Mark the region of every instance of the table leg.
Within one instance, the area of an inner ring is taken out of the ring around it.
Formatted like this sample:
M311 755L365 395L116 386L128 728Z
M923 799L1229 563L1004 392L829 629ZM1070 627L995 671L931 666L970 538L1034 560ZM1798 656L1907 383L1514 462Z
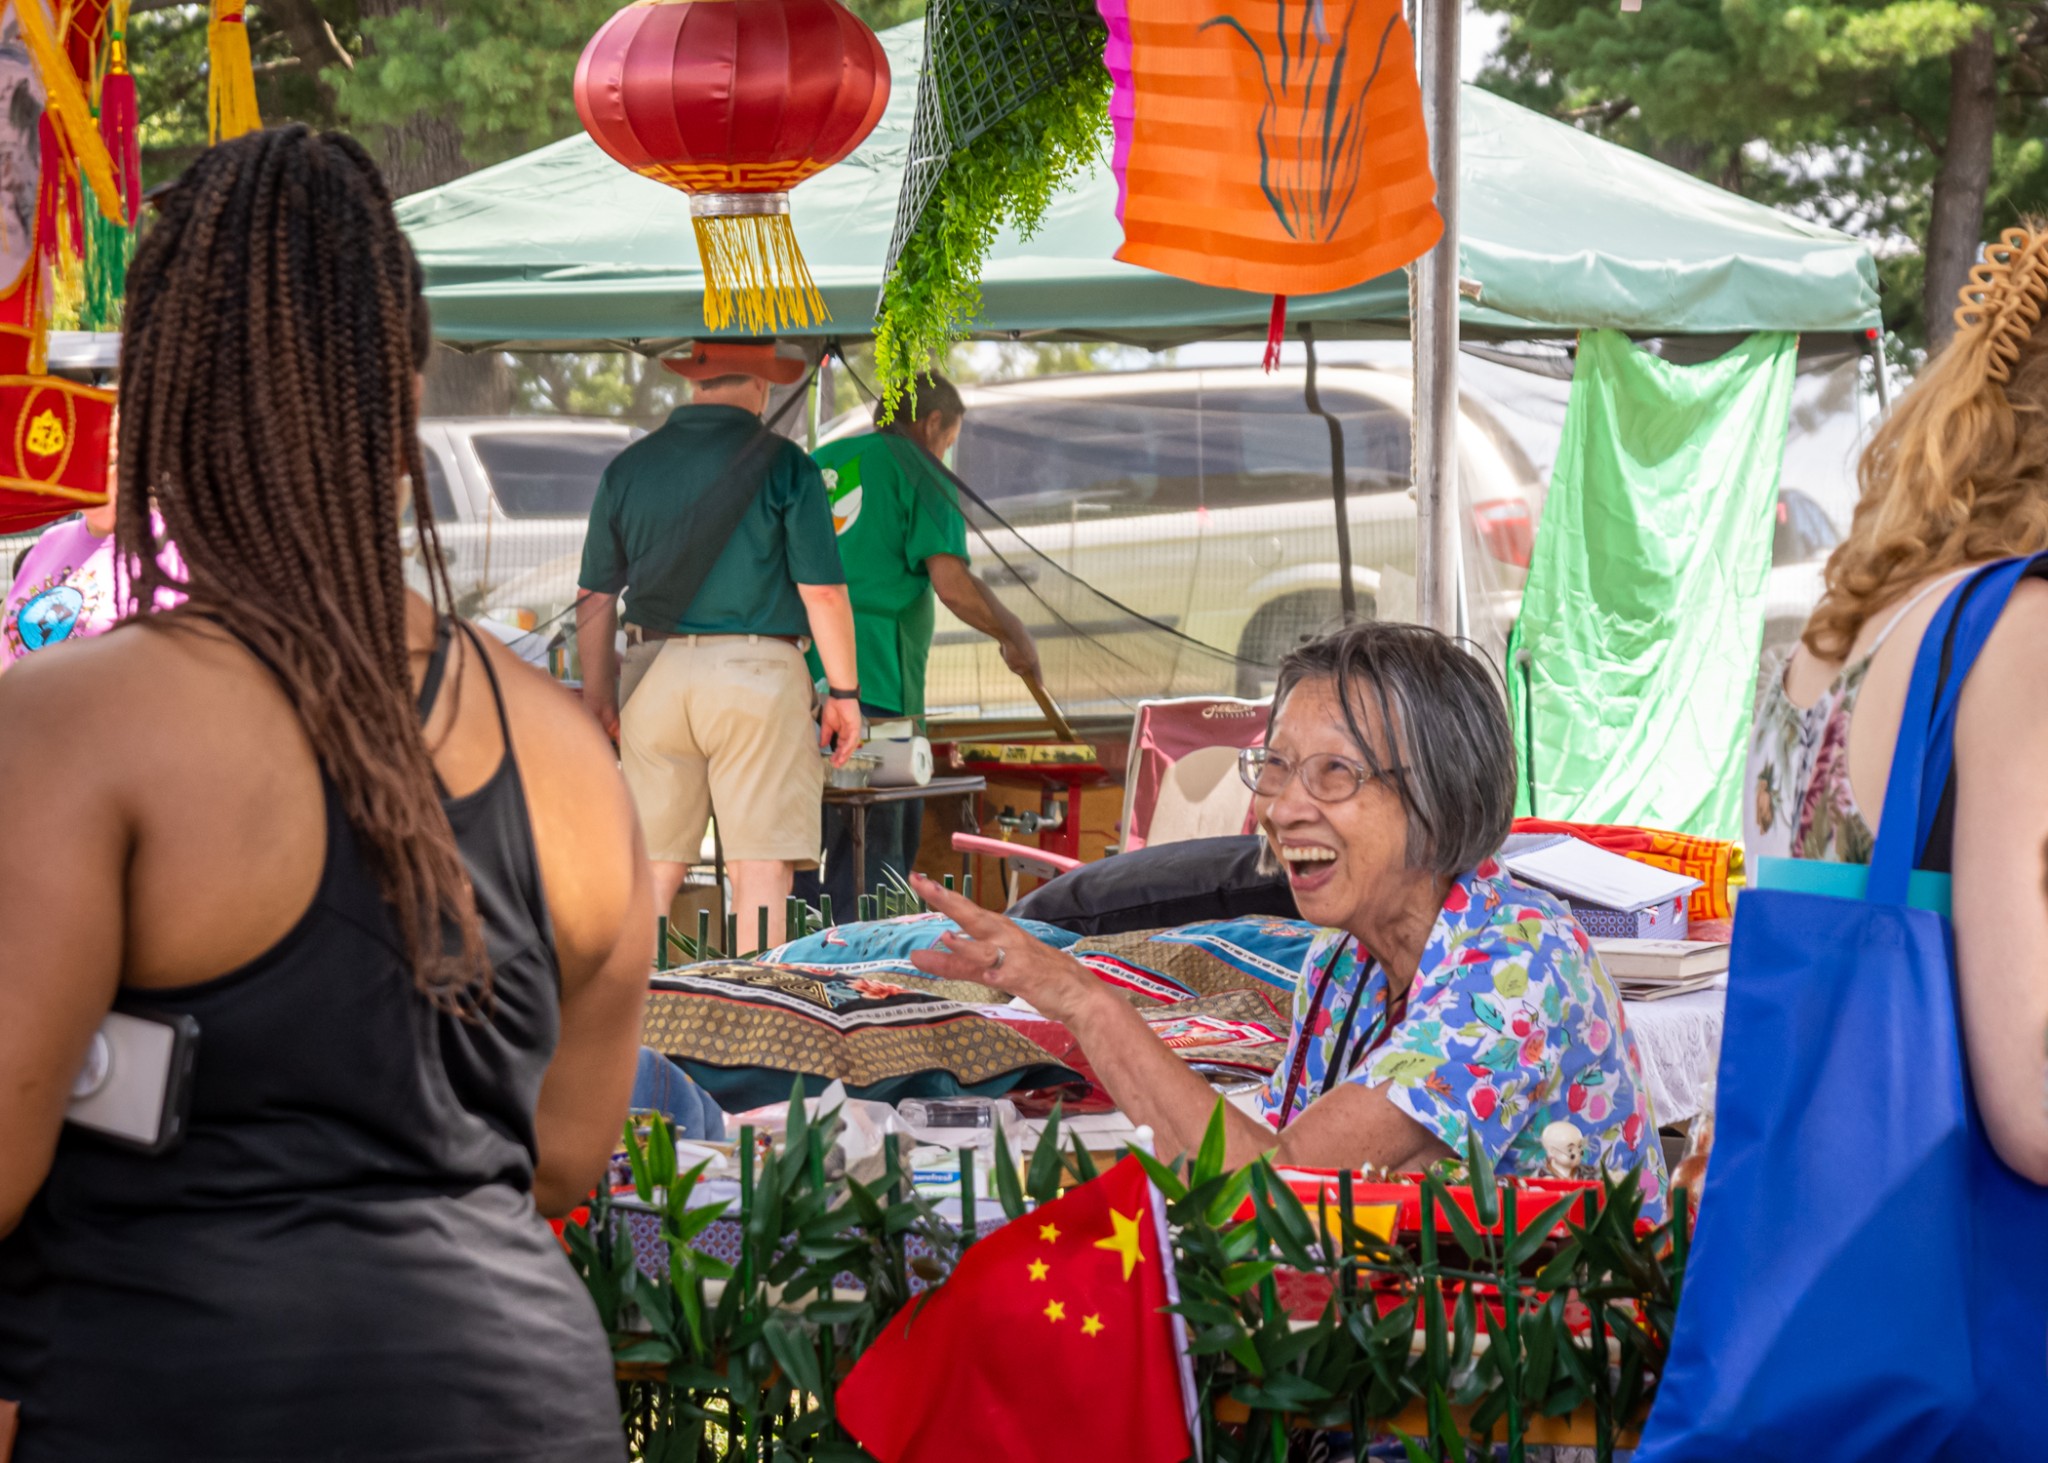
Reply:
M978 834L979 828L976 810L976 794L970 792L962 795L962 831L971 834ZM964 852L961 856L961 880L960 887L963 892L968 889L973 870L973 856Z
M851 818L851 834L855 900L851 915L858 920L860 911L859 897L868 892L867 877L867 825L868 807L865 802L855 801L848 805Z
M726 943L725 932L729 913L726 880L726 873L722 842L714 812L712 827L714 846L714 883L717 896L717 917L714 943L721 948ZM726 951L727 956L736 956L737 951Z

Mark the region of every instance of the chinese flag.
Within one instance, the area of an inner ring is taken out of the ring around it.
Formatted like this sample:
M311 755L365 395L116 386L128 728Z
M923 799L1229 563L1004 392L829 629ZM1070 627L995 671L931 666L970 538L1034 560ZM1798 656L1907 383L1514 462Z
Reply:
M970 1247L952 1276L922 1305L908 1305L858 1361L837 1394L838 1420L880 1463L1032 1463L1101 1458L1127 1463L1178 1463L1192 1453L1168 1302L1153 1196L1142 1166L1128 1156L1107 1172Z

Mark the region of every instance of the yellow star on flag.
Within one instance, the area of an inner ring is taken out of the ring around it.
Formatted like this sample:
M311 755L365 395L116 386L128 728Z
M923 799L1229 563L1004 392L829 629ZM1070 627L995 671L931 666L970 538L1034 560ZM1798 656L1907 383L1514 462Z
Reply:
M1048 1223L1040 1227L1039 1232L1041 1240L1050 1243L1057 1242L1059 1235L1059 1230L1055 1224Z
M1084 1335L1094 1336L1100 1333L1104 1328L1099 1315L1091 1314L1083 1318L1082 1327Z
M1043 1260L1032 1260L1029 1265L1030 1278L1034 1281L1041 1281L1047 1278L1049 1267Z
M1057 1322L1064 1319L1065 1312L1063 1303L1055 1300L1048 1303L1044 1313L1049 1320Z
M1096 1241L1094 1247L1110 1251L1120 1256L1123 1263L1123 1278L1128 1281L1136 1265L1144 1261L1140 1224L1144 1213L1142 1206L1135 1215L1126 1216L1112 1209L1110 1215L1113 1231L1109 1237Z

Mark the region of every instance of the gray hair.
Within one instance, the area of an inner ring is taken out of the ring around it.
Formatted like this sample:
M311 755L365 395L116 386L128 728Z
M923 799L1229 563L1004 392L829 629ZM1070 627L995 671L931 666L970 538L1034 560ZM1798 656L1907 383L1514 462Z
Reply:
M1308 678L1332 681L1351 739L1370 773L1396 790L1408 815L1407 863L1447 878L1457 878L1499 851L1511 828L1516 794L1516 765L1502 683L1492 663L1448 636L1419 625L1369 621L1332 633L1290 652L1281 663L1268 733L1293 689ZM1376 704L1386 746L1367 735L1359 714L1368 697Z

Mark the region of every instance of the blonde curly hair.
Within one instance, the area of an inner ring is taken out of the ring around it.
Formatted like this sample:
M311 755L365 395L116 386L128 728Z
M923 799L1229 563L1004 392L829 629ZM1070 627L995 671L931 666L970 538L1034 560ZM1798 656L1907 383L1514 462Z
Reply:
M2030 219L2026 227L2007 230L1972 270L1954 315L1958 331L1877 430L1858 464L1861 495L1849 532L1827 561L1824 595L1801 637L1808 650L1826 663L1843 661L1867 620L1918 582L1967 565L2048 548L2048 332L2038 328L2048 293L2048 224Z

